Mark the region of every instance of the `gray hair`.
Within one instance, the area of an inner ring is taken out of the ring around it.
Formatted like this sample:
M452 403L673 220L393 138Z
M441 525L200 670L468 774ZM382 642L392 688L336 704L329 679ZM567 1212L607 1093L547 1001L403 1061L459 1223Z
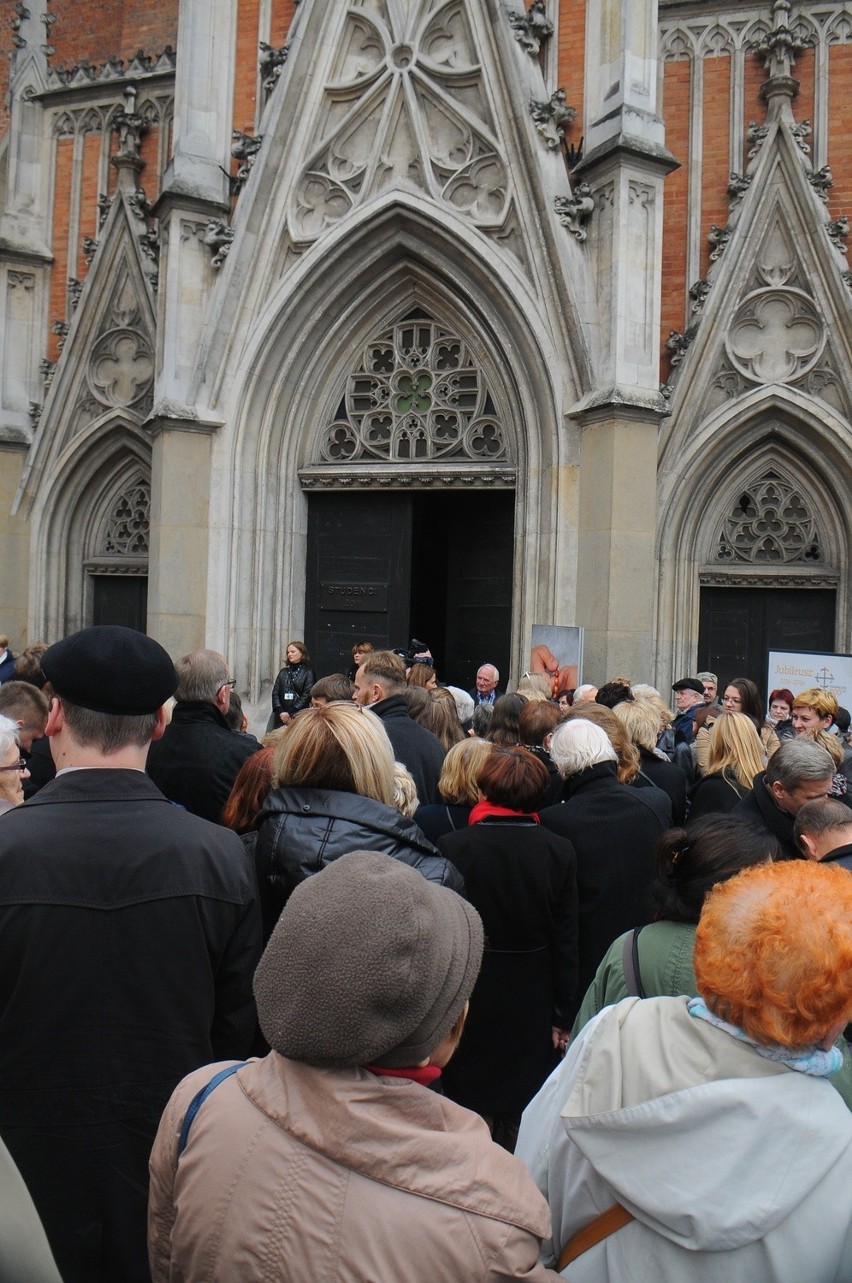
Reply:
M616 750L602 728L584 717L559 724L554 731L550 751L551 758L563 780L601 762L619 762Z
M7 717L0 715L0 757L4 757L14 746L20 752L18 736L18 728L15 722Z
M575 689L574 694L574 698L576 701L578 697L583 698L588 692L597 691L597 687L589 683L582 684Z
M452 695L455 702L457 714L460 722L463 723L470 721L474 715L475 704L472 696L466 691L458 687L450 685L447 688Z
M701 681L711 683L718 686L718 679L717 675L709 671L704 671L696 674L696 678Z
M486 669L490 669L492 671L495 682L499 683L500 677L499 671L494 664L487 662L479 666L477 673L481 672Z
M790 792L806 782L826 780L833 777L835 773L835 763L826 750L811 741L785 740L769 759L765 773L765 781L767 785L778 782L786 792Z
M223 656L213 650L199 649L184 656L175 663L179 681L175 696L178 701L191 702L213 702L222 686L229 680L228 666Z

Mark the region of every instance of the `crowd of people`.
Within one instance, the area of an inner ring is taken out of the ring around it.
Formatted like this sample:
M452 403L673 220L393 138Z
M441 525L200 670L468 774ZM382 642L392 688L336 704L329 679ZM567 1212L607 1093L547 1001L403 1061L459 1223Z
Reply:
M424 642L396 652L356 642L349 671L317 677L304 641L287 644L264 733L252 734L225 657L205 649L174 659L141 632L101 625L16 656L0 645L0 1276L25 1283L176 1283L180 1280L544 1280L852 1283L852 854L852 759L848 714L829 691L772 691L765 707L752 680L700 672L673 683L671 697L626 675L572 689L537 671L506 690L493 663L483 662L469 691L444 683Z

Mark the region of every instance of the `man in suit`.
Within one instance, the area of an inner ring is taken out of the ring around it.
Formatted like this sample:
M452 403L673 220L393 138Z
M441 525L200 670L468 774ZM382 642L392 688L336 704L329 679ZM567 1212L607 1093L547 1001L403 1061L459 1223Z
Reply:
M390 651L377 651L367 655L356 673L354 702L364 707L369 707L381 720L392 746L395 759L407 767L413 778L421 804L434 804L439 801L437 785L446 752L437 737L410 717L403 693L406 687L405 668L402 658Z
M493 705L496 700L505 694L505 690L499 688L499 672L493 664L485 663L477 671L475 686L470 692L476 704L489 704Z

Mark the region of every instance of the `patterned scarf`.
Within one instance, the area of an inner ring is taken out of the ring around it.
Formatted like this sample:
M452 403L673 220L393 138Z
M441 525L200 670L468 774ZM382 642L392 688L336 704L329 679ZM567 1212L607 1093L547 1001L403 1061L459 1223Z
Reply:
M836 1046L827 1051L817 1047L809 1047L797 1051L777 1044L761 1044L738 1027L727 1022L710 1012L701 997L692 997L687 1004L690 1015L705 1021L753 1047L758 1054L769 1060L783 1063L795 1071L818 1077L827 1077L839 1071L843 1064L842 1052Z

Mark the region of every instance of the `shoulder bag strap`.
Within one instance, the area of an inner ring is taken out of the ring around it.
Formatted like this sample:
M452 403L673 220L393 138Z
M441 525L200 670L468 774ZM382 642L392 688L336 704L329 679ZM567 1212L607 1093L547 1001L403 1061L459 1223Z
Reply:
M220 1071L194 1096L188 1107L184 1117L178 1141L177 1158L181 1156L187 1144L190 1129L194 1120L202 1105L207 1098L223 1080L231 1076L248 1062L239 1062Z
M638 953L638 938L642 928L640 927L627 934L624 939L622 953L622 962L628 996L648 997L642 985Z
M557 1269L560 1273L572 1262L598 1243L636 1218L619 1203L615 1203L574 1235L565 1246L559 1259Z

